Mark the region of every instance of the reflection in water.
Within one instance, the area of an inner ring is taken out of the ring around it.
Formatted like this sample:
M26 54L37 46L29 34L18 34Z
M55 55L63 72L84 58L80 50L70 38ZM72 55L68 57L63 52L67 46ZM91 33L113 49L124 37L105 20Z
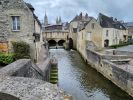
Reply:
M90 67L90 66L85 63L79 54L75 51L66 51L62 49L51 49L50 52L51 56L53 56L57 58L58 60L59 78L59 87L63 88L64 90L68 92L73 96L74 96L75 100L133 100L133 98L128 95L119 88L113 84L113 83L106 79L100 74L95 70Z

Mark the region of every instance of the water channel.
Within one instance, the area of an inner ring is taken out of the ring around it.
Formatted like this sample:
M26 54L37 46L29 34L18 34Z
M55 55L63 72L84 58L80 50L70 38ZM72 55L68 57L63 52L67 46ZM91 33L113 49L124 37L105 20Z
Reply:
M116 86L111 82L105 78L99 73L95 70L85 63L77 51L67 51L63 49L51 49L50 51L50 55L56 57L58 60L59 79L59 87L63 89L73 96L74 98L74 100L133 100L133 98Z

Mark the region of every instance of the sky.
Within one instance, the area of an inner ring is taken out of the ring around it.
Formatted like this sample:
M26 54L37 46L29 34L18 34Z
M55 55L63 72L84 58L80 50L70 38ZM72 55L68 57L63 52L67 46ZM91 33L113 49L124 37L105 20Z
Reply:
M80 14L80 12L83 12L83 14L88 13L89 16L93 16L93 17L97 18L98 14L101 13L102 13L108 16L116 18L119 20L122 20L126 22L130 22L133 21L133 0L24 0L25 2L30 3L32 4L35 9L35 12L38 17L41 21L44 20L45 11L47 15L49 23L53 23L54 24L57 17L57 16L61 16L63 22L69 22L78 14Z

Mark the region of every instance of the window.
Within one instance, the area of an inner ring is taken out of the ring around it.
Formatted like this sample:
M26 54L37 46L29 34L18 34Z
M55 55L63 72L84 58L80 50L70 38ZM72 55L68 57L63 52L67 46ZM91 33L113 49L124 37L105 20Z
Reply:
M20 16L12 16L12 30L16 30L14 31L20 30Z
M73 32L76 33L77 33L77 28L73 28Z
M86 33L86 40L89 40L90 42L91 38L91 32L87 32L89 33Z
M94 30L95 25L93 22L91 25L92 30L93 28Z
M109 31L107 29L106 31L106 37L108 37L108 35Z

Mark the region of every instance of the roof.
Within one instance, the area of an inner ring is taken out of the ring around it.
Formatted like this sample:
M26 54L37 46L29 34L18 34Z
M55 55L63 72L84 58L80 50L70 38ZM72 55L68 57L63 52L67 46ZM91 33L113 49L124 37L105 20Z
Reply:
M35 10L33 6L31 4L27 3L26 2L27 7L32 11L34 17L40 26L42 27L41 23L36 15L35 16L34 10Z
M80 14L75 16L71 22L76 21L89 21L90 19L90 18L87 13L86 13L85 17L83 14L82 16L82 11Z
M45 30L62 30L62 27L64 26L60 25L47 25L49 26L45 26Z
M92 19L96 19L92 17L88 17L90 18L90 20L84 23L83 23L82 27L80 27L79 31L83 30L83 28L84 30L86 26L90 23Z
M133 22L128 22L123 24L126 26L127 27L133 27Z
M26 3L27 7L31 10L35 10L33 6L29 3Z
M40 26L42 27L42 25L40 21L36 15L34 13L33 15L34 17Z
M114 20L113 17L109 17L100 13L99 15L99 19L98 17L101 27L106 28L113 28L117 29L126 30L126 27L119 21L115 18Z

